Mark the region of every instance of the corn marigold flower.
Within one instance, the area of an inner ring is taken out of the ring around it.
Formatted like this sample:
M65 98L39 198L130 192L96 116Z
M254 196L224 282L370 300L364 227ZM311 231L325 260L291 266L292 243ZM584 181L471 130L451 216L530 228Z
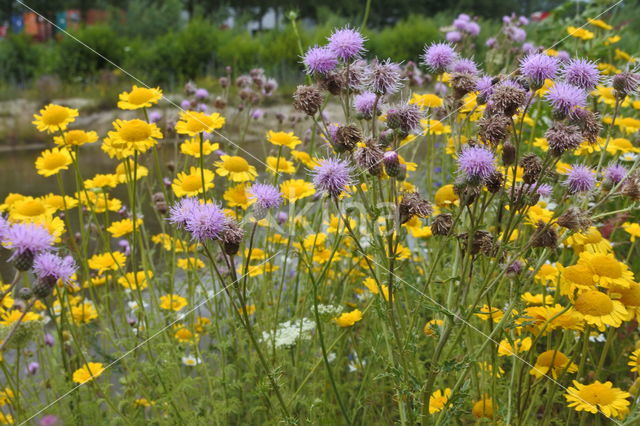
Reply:
M73 374L72 378L75 383L82 384L91 381L98 377L103 373L105 369L102 363L89 362L82 367L76 370Z
M451 396L451 388L446 388L443 390L437 390L432 393L429 400L429 413L434 414L442 411L447 404L448 400Z
M86 144L96 142L98 139L98 134L94 131L70 130L65 132L64 132L62 136L54 136L54 143L60 147L71 146L81 146Z
M218 175L225 177L234 182L240 182L253 181L257 175L257 172L254 166L250 165L247 160L239 156L221 155L220 160L214 163L214 166L217 167L216 171Z
M586 104L587 93L583 89L565 82L558 82L548 89L545 98L552 108L554 114L560 119L567 117L577 108L584 108Z
M572 387L569 387L564 395L567 401L568 407L572 408L577 411L584 411L596 414L600 412L608 417L614 417L620 419L624 419L629 411L629 407L631 394L614 387L612 383L608 381L604 383L596 380L592 384L586 385L580 383L574 379Z
M110 226L106 230L111 234L113 238L119 238L132 232L133 232L133 222L131 218L127 218L119 221L112 222ZM140 227L143 223L142 219L137 219L136 227Z
M187 299L181 296L174 294L167 294L169 295L164 295L160 297L160 303L159 308L166 310L179 311L188 305Z
M363 316L362 312L358 309L355 309L354 311L342 313L339 317L334 318L334 320L338 326L345 328L346 327L350 327L354 325L358 322L362 320Z
M338 58L344 61L359 57L364 51L364 45L365 39L359 31L346 27L344 28L335 30L328 38L328 43L327 48Z
M472 415L477 418L487 418L492 419L494 416L494 406L493 401L488 395L484 395L479 401L475 402L472 408Z
M217 151L220 147L218 143L213 143L208 140L204 140L202 144L202 151L200 148L200 141L196 138L185 140L185 141L181 143L180 148L180 153L196 158L200 158L201 154L207 156Z
M326 74L335 69L338 63L338 59L335 53L327 47L321 47L315 46L308 49L303 58L303 63L308 74Z
M73 122L78 115L78 110L54 104L49 104L39 111L41 115L34 114L35 121L33 121L39 131L44 132L52 133L66 130L69 124Z
M89 268L97 271L100 275L108 271L115 271L124 267L126 260L126 255L119 251L114 251L110 253L106 253L96 254L89 258L88 263Z
M424 63L435 73L441 73L447 70L448 68L458 56L458 55L450 44L446 43L435 43L425 47L424 53L422 58Z
M35 164L38 174L47 177L57 174L62 170L67 170L69 165L72 163L72 156L66 148L57 148L57 147L42 152L40 156L36 159Z
M591 91L599 84L600 78L600 71L595 63L586 59L576 58L563 65L562 72L564 81L572 85L587 91Z
M536 359L534 367L530 369L529 374L534 376L539 379L547 375L557 379L561 373L565 372L568 373L572 373L577 372L578 366L570 361L568 357L562 352L555 350L549 350L540 354Z
M145 290L148 286L148 279L151 279L153 276L153 271L148 271L128 272L122 276L118 278L117 282L125 289L134 290Z
M596 177L594 172L589 167L582 165L574 165L568 173L564 183L570 194L574 194L582 192L588 192L594 190L596 183Z
M103 143L103 151L105 146L109 149L115 150L115 156L118 158L123 158L131 155L135 152L143 153L157 144L157 139L161 139L163 136L159 128L154 124L150 124L140 119L126 120L118 120L113 121L114 131L108 132L108 136Z
M203 112L193 111L183 111L180 115L180 119L176 124L175 129L178 134L185 134L189 136L197 136L202 133L211 133L223 127L225 123L225 118L218 113L207 114Z
M122 92L119 96L118 108L126 110L134 110L142 108L150 108L152 105L157 103L163 96L162 92L160 88L154 88L140 87L133 85L131 92Z
M496 171L495 158L493 153L487 149L479 146L467 147L463 149L457 159L459 170L469 177L473 179L485 180L493 173Z
M558 62L557 58L541 53L536 53L528 55L520 61L520 71L523 76L529 79L534 89L541 87L546 79L554 79L558 70Z
M189 196L190 197L200 195L203 191L203 175L204 177L204 190L205 192L214 187L214 181L215 175L212 170L206 169L202 170L199 168L191 167L188 173L180 172L173 181L171 186L176 196L179 197Z
M597 290L590 290L580 293L573 302L575 310L579 313L582 314L586 323L596 326L599 330L603 331L606 325L618 328L622 323L628 317L628 313L623 304L618 300L611 299L608 295Z
M314 187L319 191L333 197L338 197L352 182L351 175L351 167L347 160L342 160L335 158L320 160L318 166L311 171Z

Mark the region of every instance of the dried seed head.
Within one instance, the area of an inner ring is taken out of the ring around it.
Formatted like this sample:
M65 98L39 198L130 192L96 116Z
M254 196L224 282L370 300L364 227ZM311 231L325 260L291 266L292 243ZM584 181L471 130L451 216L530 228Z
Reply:
M521 273L524 269L525 265L522 261L518 260L515 260L505 268L505 274L509 277L515 277Z
M504 181L503 175L500 171L496 171L489 176L485 181L485 186L489 192L494 194L498 192L501 188Z
M300 85L297 88L293 96L294 101L293 105L296 110L311 116L315 115L318 111L322 104L323 98L322 94L319 89L314 86L309 86Z
M587 215L577 207L571 207L558 217L557 222L559 225L563 227L573 231L584 230L588 229L591 224L591 221Z
M512 81L507 80L493 87L492 93L489 99L489 104L491 111L509 117L515 115L519 107L524 104L526 97L526 92L522 87L522 86Z
M391 129L398 129L405 133L409 133L419 127L423 114L417 105L413 104L402 104L404 105L397 106L387 111L387 126Z
M514 145L510 142L506 142L503 144L502 157L503 165L505 166L509 166L514 164L516 156L516 149Z
M382 173L384 152L373 139L369 139L365 142L365 146L357 148L354 153L354 158L355 162L358 166L374 176L378 176Z
M553 249L557 248L558 241L557 233L551 226L547 226L544 222L539 222L536 229L531 237L532 241L532 247L545 248L549 248Z
M409 193L405 193L399 205L400 222L405 223L414 216L417 216L423 218L430 216L432 214L433 210L431 203L424 199L416 192Z
M222 231L220 238L223 243L223 246L226 254L230 256L237 254L243 237L244 237L244 232L238 223L234 220L229 218L226 222Z
M470 254L473 255L482 254L490 257L495 256L497 247L493 236L489 231L479 230L474 233L474 236L469 247L468 233L462 233L457 236L462 250L466 251L470 249Z
M640 85L640 74L633 72L622 72L622 73L615 75L612 80L612 84L615 90L616 97L623 100L627 96L635 93Z
M622 187L621 193L626 196L635 201L640 200L640 175L636 173L626 178Z
M326 74L318 74L318 80L319 84L322 89L326 90L333 95L339 95L345 87L345 83L342 75L336 72L330 72Z
M542 171L542 161L537 155L532 153L529 153L524 155L520 162L520 165L523 169L523 181L527 184L532 184L536 182L540 176L540 174Z
M568 125L561 122L555 122L545 133L545 137L547 140L549 147L549 152L553 155L558 157L567 151L572 151L578 148L582 142L583 138L579 128L573 125Z
M465 73L454 73L451 79L451 84L454 91L453 95L455 99L461 99L467 94L475 90L477 85L477 77L471 74Z
M489 114L485 112L482 118L478 122L478 135L481 140L489 143L494 146L505 140L509 133L509 129L511 125L511 121L509 117L502 114Z
M348 151L352 151L356 146L356 144L362 140L362 136L359 128L354 125L339 126L335 134L335 140L334 149L339 153Z
M450 234L452 230L453 224L453 219L451 214L447 213L443 213L436 216L433 220L431 226L431 230L434 235L445 236Z
M583 108L577 108L572 112L570 122L580 128L583 138L590 143L595 144L597 143L597 139L601 131L602 127L599 115Z

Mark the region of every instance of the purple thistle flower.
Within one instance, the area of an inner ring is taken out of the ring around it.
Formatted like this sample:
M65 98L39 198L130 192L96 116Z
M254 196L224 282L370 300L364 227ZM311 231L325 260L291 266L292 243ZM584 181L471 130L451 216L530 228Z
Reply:
M493 153L487 149L479 146L478 146L464 148L457 159L458 163L459 169L465 173L469 177L482 180L486 179L496 172L495 159Z
M453 22L452 24L457 30L464 31L470 21L470 17L468 15L464 14L460 14Z
M492 77L488 76L484 76L476 80L476 89L479 93L479 97L482 102L480 103L485 103L491 95L493 88L493 81Z
M70 282L72 277L77 270L77 266L73 258L70 256L61 257L50 252L43 252L36 256L33 263L33 270L37 278L43 281L49 281L56 282L60 279L65 284Z
M38 371L40 366L38 362L30 362L28 365L26 370L27 374L32 375L38 374L37 373Z
M47 415L43 417L42 417L38 423L38 426L57 426L62 424L61 420L55 415Z
M446 33L445 37L448 42L453 43L457 43L461 41L462 40L462 36L461 32L457 31L450 31Z
M610 165L606 170L604 176L607 180L615 184L620 183L627 176L628 170L624 166L620 165Z
M568 116L575 108L581 107L585 107L587 94L583 89L564 82L558 82L550 88L545 96L550 105L552 106L553 112L561 118Z
M524 16L520 16L518 19L519 24L523 25L527 25L529 24L529 20L528 18Z
M304 55L303 62L307 70L308 75L317 73L321 74L325 74L333 70L338 65L338 60L334 53L326 47L320 47L316 46L307 50L306 54Z
M443 97L445 96L448 90L448 86L444 83L439 81L435 83L434 88L435 93L440 96Z
M472 21L467 23L466 28L463 30L472 36L478 36L480 33L481 28L479 24L474 21Z
M534 85L541 87L545 79L553 79L557 72L558 66L558 62L556 58L540 53L536 54L531 54L520 61L520 70L522 75L533 81Z
M593 190L595 187L596 181L596 177L592 170L586 166L582 165L574 165L568 173L565 183L570 193L573 194L581 192L587 192Z
M402 78L402 71L399 65L388 60L384 62L376 62L370 65L366 72L365 80L370 89L375 93L380 94L393 94L400 90Z
M473 60L465 58L461 58L453 62L450 67L450 71L458 73L464 73L474 75L476 75L478 72L477 66Z
M156 111L151 111L149 114L149 121L152 123L157 123L162 119L162 115L160 112Z
M329 195L333 197L338 197L352 181L350 174L351 170L349 164L346 160L342 160L335 158L320 160L318 166L312 170L314 186L321 192Z
M426 47L423 56L424 63L434 72L439 73L444 72L458 56L457 54L451 45L447 43L436 43Z
M534 54L536 50L536 46L532 43L530 42L526 42L522 44L522 52L528 55Z
M366 119L372 119L374 112L374 108L376 101L377 96L371 92L363 92L363 93L356 95L354 99L354 107L356 111ZM378 102L377 110L380 111L380 102Z
M255 200L257 206L258 206L262 209L271 209L279 207L282 202L282 193L273 185L257 183L252 185L249 189L250 194L249 198Z
M525 30L521 28L512 26L509 26L505 31L506 36L515 42L520 43L521 43L525 41L527 35Z
M487 39L485 43L485 46L489 48L493 48L497 43L497 39L495 37L491 37Z
M403 104L390 109L387 113L387 126L392 129L399 129L405 133L409 133L415 129L420 125L420 121L423 117L423 113L417 105L413 104Z
M543 197L547 198L551 196L553 188L550 185L546 184L542 184L536 189L537 194Z
M355 57L359 57L364 50L364 42L365 40L361 33L351 28L346 27L344 28L335 30L332 35L328 39L329 42L327 46L330 51L341 60L346 61Z
M562 51L558 51L558 52L557 56L556 56L560 63L565 63L569 61L570 59L570 55L568 52L561 50Z
M191 212L191 216L187 220L184 227L192 236L196 240L203 242L207 240L213 240L218 239L225 228L227 218L223 211L217 204L210 203L200 204Z
M18 223L12 225L4 234L2 242L3 246L13 250L13 254L9 259L10 261L23 254L35 255L39 253L50 249L54 241L53 236L43 227L39 225L31 223Z
M200 202L195 198L191 197L187 197L182 199L172 206L169 211L169 216L168 221L178 226L179 228L184 229L188 220L192 217L194 212L200 206Z
M198 88L195 92L195 98L200 101L205 100L209 97L209 93L206 89L202 88Z
M181 101L180 107L184 110L190 110L191 108L191 103L190 101L185 99L186 100Z
M11 225L10 224L6 219L4 216L0 215L0 241L3 241L6 234L9 230Z
M598 83L600 78L600 72L594 62L584 59L572 59L563 68L564 80L568 83L587 91L594 89Z

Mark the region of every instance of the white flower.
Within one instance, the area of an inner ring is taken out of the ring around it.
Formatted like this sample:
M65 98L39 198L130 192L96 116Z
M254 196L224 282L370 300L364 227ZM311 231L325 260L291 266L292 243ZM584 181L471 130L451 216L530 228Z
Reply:
M342 312L342 308L338 306L331 305L327 305L319 304L317 308L318 308L318 313L321 315L327 315L336 316Z
M199 357L192 355L188 355L181 358L182 362L184 365L193 367L202 363L202 361Z
M309 339L311 331L315 328L315 323L307 318L303 318L295 321L286 321L280 324L274 335L272 331L267 331L263 332L263 341L270 343L275 340L275 347L290 347L294 345L298 339Z

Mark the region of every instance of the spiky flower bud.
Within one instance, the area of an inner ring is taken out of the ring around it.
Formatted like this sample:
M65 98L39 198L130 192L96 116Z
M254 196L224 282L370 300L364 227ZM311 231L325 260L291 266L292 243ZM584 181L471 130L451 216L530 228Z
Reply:
M451 79L451 84L454 91L453 95L455 99L462 99L464 96L473 91L476 90L477 81L477 77L471 74L465 73L454 73Z
M582 142L583 138L579 128L577 126L569 125L559 122L555 122L545 133L545 138L547 139L549 147L549 152L553 155L558 157L567 151L572 151L578 148Z
M35 256L33 252L29 250L27 250L17 255L16 255L13 261L13 264L16 269L20 271L28 271L32 267Z
M637 91L640 84L640 74L633 72L622 72L622 73L615 75L612 80L612 84L617 98L622 100L628 96L633 94Z
M378 176L382 173L383 167L383 161L384 153L382 149L377 145L373 139L369 139L365 142L365 146L357 148L354 154L354 160L359 167L365 170L373 176Z
M220 238L223 244L224 250L227 255L231 256L236 255L238 251L243 237L244 237L244 232L238 223L234 219L228 218L225 224L222 232Z
M502 155L502 161L504 166L509 166L514 164L516 156L516 149L514 145L510 142L505 142L503 146Z
M504 181L503 175L500 171L496 171L489 176L485 181L485 186L489 192L494 194L498 192L501 188Z
M394 151L388 151L383 154L383 162L386 174L390 177L397 177L400 172L400 163L398 154Z
M22 287L24 288L19 289L17 293L16 298L21 300L26 301L30 300L33 296L33 290L27 287Z
M489 114L485 113L482 118L478 122L478 134L481 140L489 143L494 146L505 140L508 135L511 124L511 119L505 115L499 114Z

